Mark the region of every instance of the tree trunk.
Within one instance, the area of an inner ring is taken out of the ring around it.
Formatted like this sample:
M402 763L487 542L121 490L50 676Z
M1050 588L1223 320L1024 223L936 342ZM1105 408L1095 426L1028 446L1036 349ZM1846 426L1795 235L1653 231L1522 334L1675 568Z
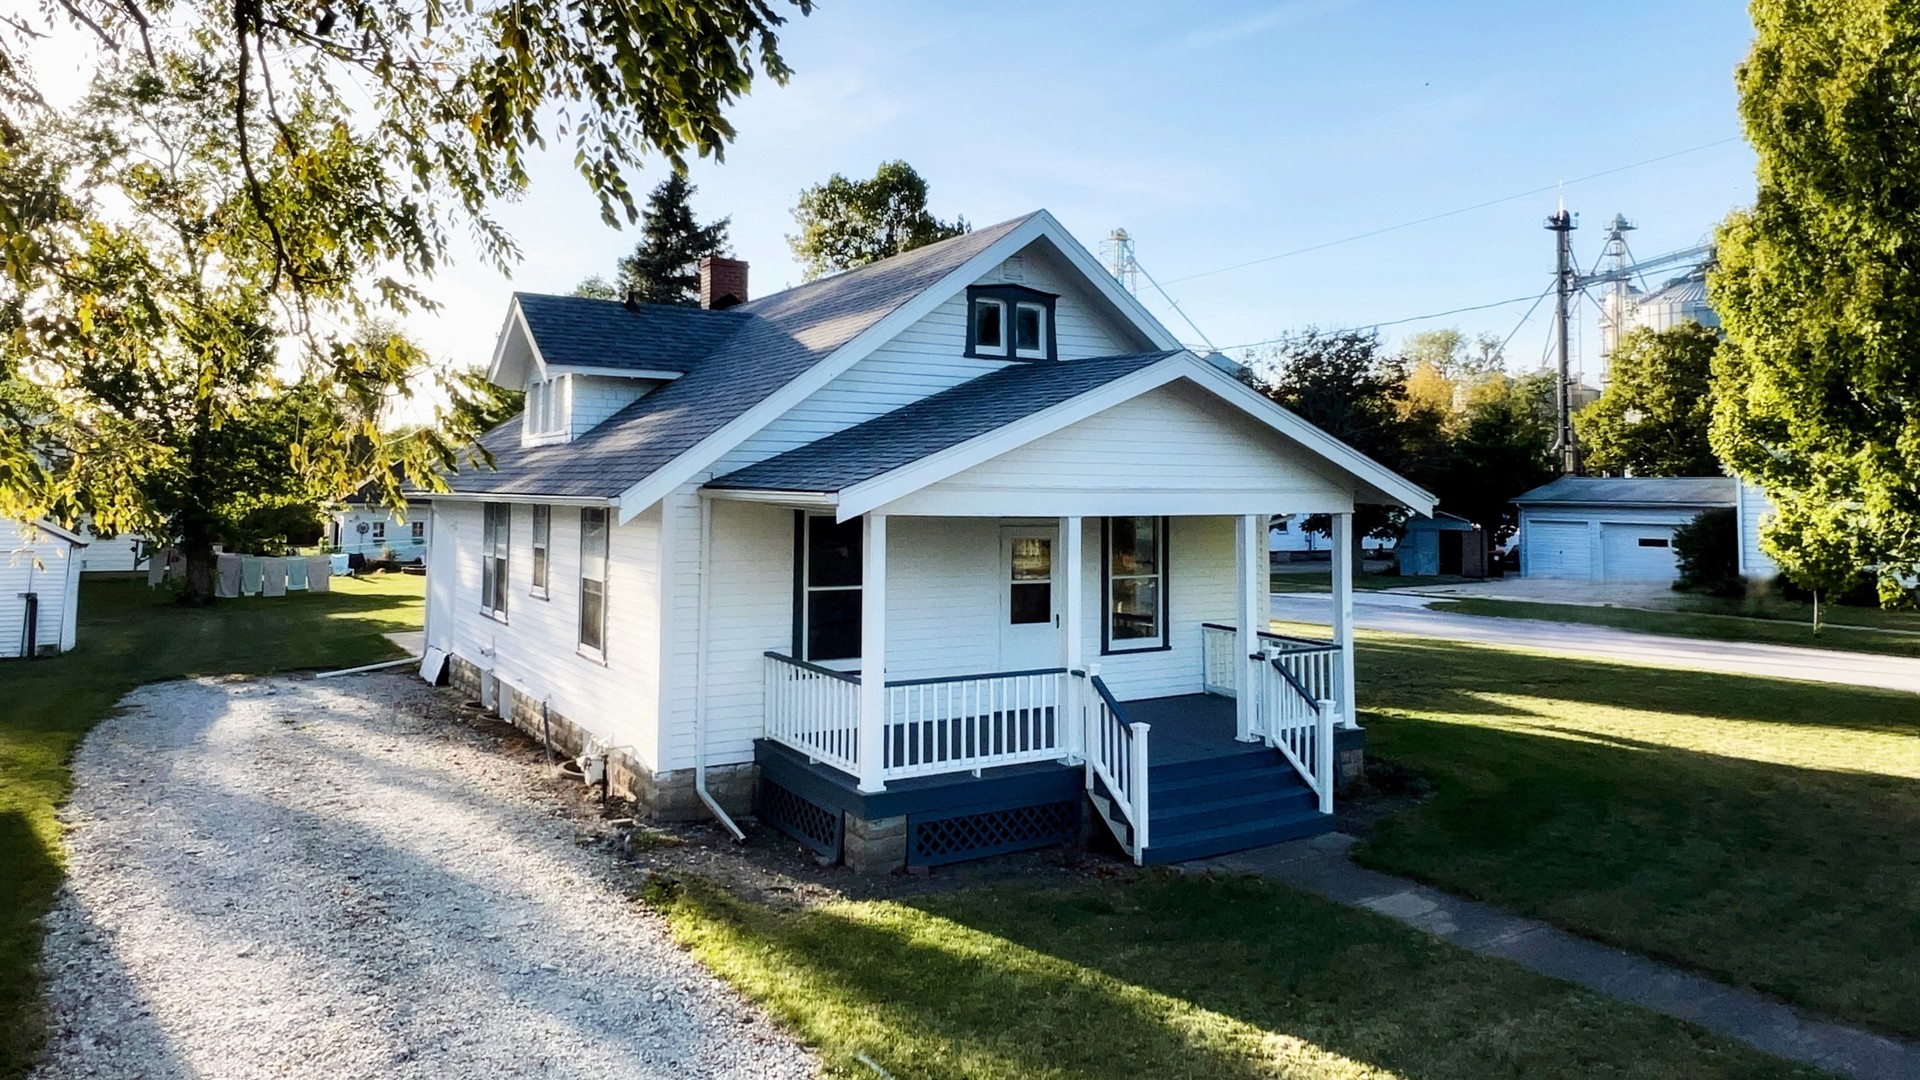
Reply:
M185 583L178 600L181 604L194 607L210 605L216 598L216 557L212 543L204 528L196 529L190 526L182 536L181 549L185 566Z

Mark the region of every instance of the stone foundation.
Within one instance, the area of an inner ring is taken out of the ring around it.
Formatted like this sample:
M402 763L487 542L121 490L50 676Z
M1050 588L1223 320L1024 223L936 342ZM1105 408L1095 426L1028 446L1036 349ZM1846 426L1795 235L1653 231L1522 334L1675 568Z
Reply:
M1365 764L1365 728L1335 728L1334 748L1335 786L1336 793L1346 792L1363 775Z
M712 816L695 792L695 774L692 768L654 774L626 749L615 748L607 751L608 794L633 801L646 819L664 822L702 820ZM592 740L587 730L551 708L543 719L540 700L501 685L502 700L495 707L500 716L541 743L550 737L557 758L573 759L586 752ZM739 816L750 814L757 772L753 764L709 767L707 774L709 791L730 815ZM450 685L477 701L481 696L481 669L459 656L449 656Z
M845 815L845 829L843 843L843 862L857 874L888 873L905 866L907 854L907 816L898 816L865 820L850 812Z

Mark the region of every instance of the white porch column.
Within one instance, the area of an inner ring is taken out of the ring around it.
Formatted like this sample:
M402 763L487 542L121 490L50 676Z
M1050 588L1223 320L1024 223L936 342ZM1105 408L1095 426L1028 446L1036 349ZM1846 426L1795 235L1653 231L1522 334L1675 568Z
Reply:
M1242 515L1236 528L1238 576L1235 656L1236 738L1240 741L1254 741L1258 706L1256 670L1252 656L1260 650L1259 632L1267 629L1270 621L1268 597L1270 586L1265 539L1266 515Z
M876 792L885 789L882 777L886 696L885 681L887 532L885 515L870 513L862 517L862 608L858 746L860 775L858 789L863 792Z
M1337 700L1343 726L1353 728L1358 727L1356 718L1353 596L1354 552L1353 513L1333 514L1332 559L1332 618L1334 638L1339 647L1337 679Z
M1059 518L1060 558L1057 573L1062 575L1060 594L1060 617L1063 665L1070 673L1064 681L1062 744L1076 757L1084 757L1084 721L1080 693L1083 680L1070 672L1083 670L1084 618L1083 518L1076 516Z

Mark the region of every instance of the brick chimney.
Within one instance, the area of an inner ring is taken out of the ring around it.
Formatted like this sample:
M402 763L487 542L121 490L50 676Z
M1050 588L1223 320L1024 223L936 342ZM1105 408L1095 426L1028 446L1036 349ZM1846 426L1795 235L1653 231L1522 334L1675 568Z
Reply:
M719 311L748 301L748 262L719 256L706 256L699 259L700 307Z

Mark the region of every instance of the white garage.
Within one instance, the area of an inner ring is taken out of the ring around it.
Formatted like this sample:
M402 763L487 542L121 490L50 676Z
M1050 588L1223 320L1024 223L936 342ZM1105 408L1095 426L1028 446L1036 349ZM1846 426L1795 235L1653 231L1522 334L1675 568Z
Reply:
M1639 478L1563 477L1517 498L1522 576L1608 582L1670 582L1678 575L1673 543L1674 531L1706 509L1734 507L1738 496L1737 481L1727 477Z

